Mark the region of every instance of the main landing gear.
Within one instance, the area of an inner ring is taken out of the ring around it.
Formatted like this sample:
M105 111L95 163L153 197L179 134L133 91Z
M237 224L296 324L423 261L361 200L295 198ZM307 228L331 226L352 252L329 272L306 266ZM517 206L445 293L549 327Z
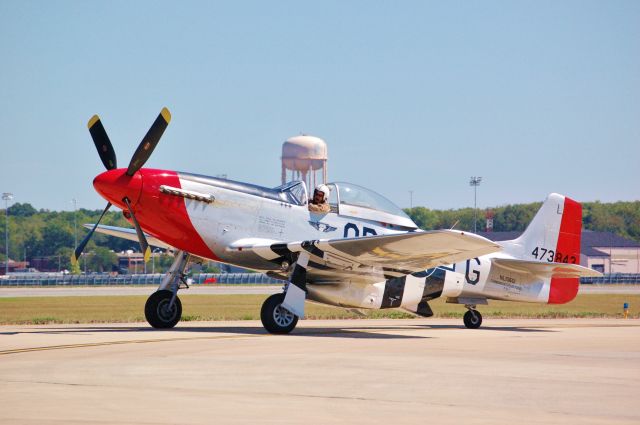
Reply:
M268 332L274 334L288 334L294 329L298 321L299 317L304 317L304 305L306 297L306 270L309 259L309 252L303 251L298 256L297 260L292 266L289 281L284 287L284 292L280 294L274 294L267 298L263 304L261 310L261 320L263 325Z
M155 328L172 328L179 322L182 312L181 300L170 290L158 290L149 297L145 305L145 315L146 319L151 326Z
M464 305L468 310L463 317L463 321L465 326L470 329L477 329L481 327L482 321L482 317L480 313L476 309L476 305Z
M164 329L173 328L180 321L182 313L182 307L181 302L177 295L178 289L188 288L186 281L184 272L189 260L189 254L180 251L176 253L175 259L171 267L165 276L157 291L148 298L145 307L145 318L152 327Z
M284 292L279 294L274 294L266 299L262 306L260 315L263 326L269 333L276 334L288 334L294 329L298 321L298 317L281 305L285 296Z

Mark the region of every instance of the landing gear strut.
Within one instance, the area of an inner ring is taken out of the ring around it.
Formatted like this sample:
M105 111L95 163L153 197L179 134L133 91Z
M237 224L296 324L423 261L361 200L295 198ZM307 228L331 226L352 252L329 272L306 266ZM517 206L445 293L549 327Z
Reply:
M189 260L190 255L180 250L176 254L174 262L161 283L158 290L149 297L145 305L145 318L152 327L157 328L172 328L181 320L182 308L181 302L177 295L178 289L188 288L184 272Z
M464 314L463 321L465 326L470 329L477 329L481 327L482 321L482 317L480 313L476 309L476 305L464 305L469 310Z

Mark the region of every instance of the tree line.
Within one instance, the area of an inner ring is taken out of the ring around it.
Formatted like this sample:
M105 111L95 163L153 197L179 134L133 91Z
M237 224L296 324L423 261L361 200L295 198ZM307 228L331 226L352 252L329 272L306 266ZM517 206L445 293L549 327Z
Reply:
M95 223L102 210L79 209L75 211L51 211L43 209L38 210L27 203L16 203L8 207L9 257L16 261L48 258L54 262L60 261L60 268L71 270L70 257L76 243L81 241L87 233L83 223ZM583 228L596 231L609 231L640 242L640 201L610 203L592 202L583 203ZM405 208L405 211L421 229L429 230L455 227L461 230L474 231L474 208L435 210L424 207ZM116 262L115 253L130 250L139 251L138 243L96 233L84 251L92 253L86 257L86 268L92 271L109 271ZM494 224L494 231L523 231L541 206L540 202L535 203L506 205L492 208ZM101 224L124 227L132 227L120 212L109 211L105 216ZM477 231L484 231L486 210L477 210ZM0 215L0 228L3 238L7 223L4 208ZM156 266L161 266L169 263L171 259L163 258ZM2 244L0 262L6 258L4 244Z
M611 232L636 241L640 241L640 201L623 201L611 203L596 202L582 202L583 212L583 229L595 231L604 231ZM413 207L404 210L421 229L430 230L456 227L454 228L473 232L474 226L474 208L469 208L442 210L433 210L423 207ZM505 205L488 209L493 213L493 231L524 231L542 204L540 201L534 203ZM484 231L486 227L486 210L477 210L477 231Z
M82 226L86 223L95 223L101 214L100 210L79 209L75 211L51 211L43 209L37 210L31 205L27 203L15 203L8 208L9 256L12 260L19 261L25 260L34 264L34 260L47 261L51 264L57 265L62 270L73 270L70 258L77 241L78 245L89 231ZM89 254L81 259L80 266L82 270L95 271L111 271L117 263L117 258L115 253L129 250L140 251L137 243L96 233L90 241L85 250ZM102 220L102 224L114 226L131 227L124 217L121 212L108 212ZM2 233L6 228L6 211L2 209L1 224ZM3 261L6 257L4 243L0 257Z

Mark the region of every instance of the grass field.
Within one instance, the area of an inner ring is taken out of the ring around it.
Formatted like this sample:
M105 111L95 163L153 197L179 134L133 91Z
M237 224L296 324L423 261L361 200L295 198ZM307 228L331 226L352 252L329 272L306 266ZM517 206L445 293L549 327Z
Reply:
M144 307L146 296L76 296L72 297L36 297L4 298L0 299L0 324L95 323L122 322L144 322ZM628 302L631 308L629 318L640 318L640 295L619 295L585 294L579 296L569 304L561 305L553 305L490 301L489 306L479 306L479 311L486 317L511 318L537 318L606 317L619 318L623 316L623 303ZM260 307L267 295L185 295L181 297L183 305L183 321L242 320L259 320ZM338 308L321 306L310 303L307 306L307 319L333 319L357 318L361 316ZM463 306L446 304L442 298L429 302L436 317L461 317L466 310ZM415 317L400 310L378 310L369 312L368 318L410 318Z

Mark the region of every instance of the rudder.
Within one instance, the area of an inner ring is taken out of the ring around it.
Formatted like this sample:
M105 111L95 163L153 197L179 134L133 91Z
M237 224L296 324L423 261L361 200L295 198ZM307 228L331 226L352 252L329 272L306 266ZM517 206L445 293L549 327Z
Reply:
M552 193L547 198L523 234L517 239L512 242L512 246L519 248L519 258L538 261L580 264L580 242L582 226L582 209L581 204L560 194ZM550 285L548 303L553 304L561 304L571 301L577 294L579 286L579 278L551 278Z
M528 260L571 263L578 264L580 260L580 241L582 222L582 211L581 204L563 195L552 193L547 198L525 231L520 237L513 241L513 245L518 246L521 250L518 257Z

